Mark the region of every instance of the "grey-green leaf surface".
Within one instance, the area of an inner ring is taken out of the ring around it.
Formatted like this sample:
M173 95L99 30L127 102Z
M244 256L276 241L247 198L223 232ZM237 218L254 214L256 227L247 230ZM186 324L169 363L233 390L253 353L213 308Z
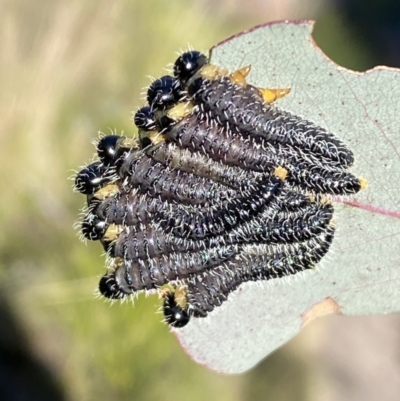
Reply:
M212 49L211 61L232 71L247 65L253 66L248 82L259 87L291 87L290 95L277 101L277 106L308 119L330 130L347 143L356 155L356 163L352 169L354 173L368 180L369 187L353 198L339 199L335 203L335 220L337 229L331 249L315 270L276 280L242 284L221 307L217 308L206 319L192 319L188 326L174 331L186 352L196 361L216 371L227 373L239 373L249 369L299 332L303 326L316 317L330 313L350 315L382 314L400 311L400 70L386 67L378 67L364 73L354 72L336 65L323 54L312 40L312 22L284 22L258 27L229 39Z

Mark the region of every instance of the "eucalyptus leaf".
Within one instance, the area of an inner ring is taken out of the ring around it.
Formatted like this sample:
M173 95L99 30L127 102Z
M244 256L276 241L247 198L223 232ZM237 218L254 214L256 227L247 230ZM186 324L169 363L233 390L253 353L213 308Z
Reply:
M368 188L351 198L336 199L335 210L336 234L330 250L315 270L276 280L245 283L229 296L228 300L205 318L193 319L185 328L173 330L187 353L196 361L216 371L227 373L240 373L249 369L299 332L301 328L316 317L332 313L351 315L384 314L400 311L400 82L400 70L386 67L377 67L364 73L359 73L340 67L327 58L316 45L311 37L313 22L276 23L258 27L226 40L212 49L211 62L233 71L248 64L252 67L248 82L259 87L274 88L291 88L290 94L276 102L277 106L325 127L347 143L357 157L352 172L368 180Z

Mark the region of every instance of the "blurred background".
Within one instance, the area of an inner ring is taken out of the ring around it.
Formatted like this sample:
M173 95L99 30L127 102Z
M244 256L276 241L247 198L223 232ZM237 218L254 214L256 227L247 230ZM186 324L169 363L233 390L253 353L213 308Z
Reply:
M157 298L141 296L132 307L130 303L110 305L94 297L94 291L105 268L100 244L81 244L72 226L84 201L83 196L72 193L72 182L67 179L94 155L92 140L98 137L98 131L135 134L130 114L144 103L141 89L151 82L149 77L162 75L167 64L175 60L177 51L187 49L189 44L200 50L206 50L227 37L261 23L283 19L316 19L315 40L332 59L343 66L362 71L380 63L400 67L400 2L396 0L220 0L68 0L1 0L0 6L0 175L3 189L0 216L0 400L171 400L319 400L398 400L400 392L400 318L396 316L351 318L338 317L322 319L309 326L298 336L251 371L239 376L222 376L195 364L181 349L156 312L159 305Z

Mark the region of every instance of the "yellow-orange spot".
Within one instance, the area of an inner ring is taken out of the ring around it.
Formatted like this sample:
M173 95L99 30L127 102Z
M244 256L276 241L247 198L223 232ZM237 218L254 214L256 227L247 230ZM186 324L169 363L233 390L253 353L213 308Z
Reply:
M251 66L249 65L237 70L230 74L229 79L235 84L245 87L247 86L246 78L250 72L251 70Z
M283 97L290 93L291 89L289 88L270 89L266 88L259 88L259 90L262 96L264 101L268 104L273 102L278 99Z
M211 80L217 79L224 76L227 76L229 73L227 69L211 64L208 64L203 67L202 68L200 72L201 77Z
M124 262L123 258L118 257L113 259L112 260L112 265L109 267L114 270L118 267L122 265Z
M276 168L274 172L274 175L284 181L287 178L288 172L286 169L280 166Z
M163 288L162 288L158 290L158 295L159 299L164 299L170 292L171 294L171 289L167 287Z
M361 178L359 179L360 183L360 186L362 190L367 188L368 186L368 182L365 178Z
M123 137L121 141L120 146L125 148L138 149L140 148L140 144L137 137L131 138Z
M251 70L251 65L246 65L248 66L243 67L236 71L238 72L244 77L246 78L249 74Z
M312 203L313 202L316 200L316 199L315 195L311 193L307 193L306 195Z
M333 298L329 297L322 301L313 305L312 307L302 314L302 321L301 328L303 328L315 319L321 317L331 314L336 314L340 313L340 306Z
M323 194L318 197L318 201L322 204L331 204L332 202L331 197L327 196ZM315 202L315 197L314 200Z
M148 133L148 137L154 146L155 145L166 141L166 136L161 134L157 131L151 131Z
M192 103L188 102L181 102L176 105L169 110L167 112L167 116L174 121L179 121L181 120L188 115L193 111L194 106Z
M187 303L187 287L185 286L181 286L176 288L174 296L175 296L175 300L178 306L179 306L183 309L186 307Z
M118 225L114 224L110 224L105 233L103 237L104 240L109 241L114 241L120 234L123 230L123 226Z
M114 184L109 184L94 193L94 197L99 200L103 200L116 194L119 193L119 189L118 185Z

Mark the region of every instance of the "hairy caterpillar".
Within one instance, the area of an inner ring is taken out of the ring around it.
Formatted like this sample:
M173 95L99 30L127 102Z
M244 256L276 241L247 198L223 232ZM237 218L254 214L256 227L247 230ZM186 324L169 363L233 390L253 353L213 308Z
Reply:
M174 67L174 75L179 79L183 89L186 89L190 100L200 105L204 111L211 112L222 124L226 124L240 132L246 132L255 137L263 138L276 143L287 144L306 149L318 154L323 157L331 164L347 167L354 163L354 155L346 145L334 135L313 123L291 114L267 105L260 91L256 88L245 84L239 85L233 82L232 78L216 74L210 79L206 66L209 65L207 58L197 51L190 51L181 55L176 61Z
M154 225L150 225L138 227L126 227L118 236L110 249L110 255L128 260L134 260L152 258L173 253L185 253L207 249L220 246L256 243L276 243L285 244L303 241L309 239L325 230L332 218L334 208L329 204L321 205L317 203L293 212L281 210L263 212L260 216L242 224L237 227L218 236L197 240L177 237Z
M329 226L325 232L303 243L285 246L277 245L251 245L242 248L241 252L230 265L229 270L225 266L220 266L201 275L197 275L185 281L186 306L181 307L183 315L199 317L204 317L216 307L220 306L227 298L229 294L233 291L242 283L248 281L268 280L294 274L301 271L312 268L318 263L328 250L333 239L334 230L333 226ZM174 325L173 318L170 311L171 295L164 302L164 311L170 324ZM178 321L176 326L182 327L182 322ZM179 305L175 303L174 307L179 309Z
M126 180L128 186L137 187L148 194L153 197L159 196L165 200L191 204L202 204L211 201L221 200L237 196L237 191L215 182L204 178L200 178L193 174L169 168L154 160L141 152L132 152L126 158L119 171L119 175Z
M164 117L167 106L172 107L167 113L177 113L177 121L169 120L162 131L163 135L180 146L205 155L218 162L256 172L271 173L277 165L282 166L288 170L288 183L300 186L302 190L336 195L343 195L356 193L365 186L365 182L345 170L346 165L334 163L325 159L318 152L313 154L313 149L299 147L297 143L275 141L270 138L258 138L251 135L246 135L247 130L232 130L229 125L220 124L211 111L203 113L194 108L189 112L183 111L183 115L179 116L181 103L175 105L179 112L174 111L171 93L171 88L167 85L172 85L173 78L167 76L156 80L158 90L168 94L168 105L162 105L158 102L157 107L161 107L161 115L160 120ZM150 108L148 119L155 118L160 115L160 111L156 110L152 116ZM305 134L292 132L291 135L298 139ZM152 88L150 86L148 96L151 101ZM180 96L176 93L175 99L177 103ZM322 136L318 134L316 138Z
M76 177L75 189L88 196L89 210L82 224L82 235L91 240L100 240L112 261L112 266L99 282L100 293L109 298L120 299L137 291L156 289L167 283L175 287L177 291L164 294L164 312L166 321L176 327L183 327L191 317L204 317L223 302L242 282L275 279L314 268L328 250L334 236L333 207L323 194L340 195L354 194L366 186L366 182L347 171L354 161L353 153L339 138L316 124L269 105L268 90L254 87L245 83L248 70L242 69L230 74L210 64L205 56L197 52L187 52L177 59L174 68L174 77L167 76L159 78L150 85L147 95L149 105L137 111L134 121L139 130L138 137L131 140L119 135L105 136L97 142L97 152L99 160L82 170ZM276 91L271 99L282 96Z
M188 149L178 147L178 145L172 142L163 142L156 145L150 146L143 150L153 159L173 169L176 169L197 175L236 189L243 187L244 184L255 180L261 174L251 171L247 171L235 166L230 166L218 161L216 161L198 152L194 152Z
M145 260L132 261L116 260L116 264L114 272L106 275L108 283L109 298L122 298L121 293L128 295L137 291L154 289L172 281L182 280L202 271L210 269L234 259L235 255L239 252L239 248L234 246L228 247L219 247L203 251L181 254L163 255L159 257ZM110 287L114 288L114 291L110 291Z

